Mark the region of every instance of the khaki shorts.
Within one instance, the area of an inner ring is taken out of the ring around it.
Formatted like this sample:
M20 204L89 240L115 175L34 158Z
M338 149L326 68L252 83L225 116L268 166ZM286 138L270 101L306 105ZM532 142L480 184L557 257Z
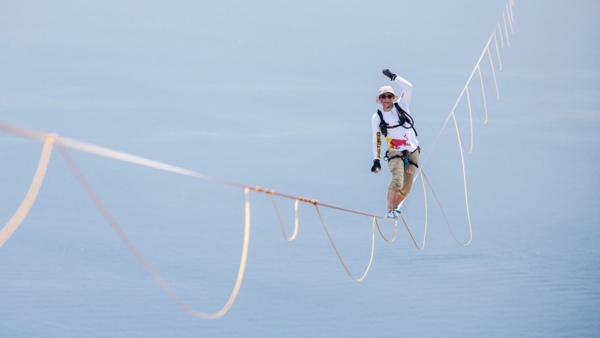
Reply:
M392 177L389 187L390 190L398 191L401 195L407 196L412 187L417 167L411 164L409 164L406 172L404 169L404 162L402 158L398 157L393 159L389 160L388 164ZM410 161L418 164L419 156L419 149L418 149L408 155ZM387 155L390 158L402 155L402 151L390 150Z

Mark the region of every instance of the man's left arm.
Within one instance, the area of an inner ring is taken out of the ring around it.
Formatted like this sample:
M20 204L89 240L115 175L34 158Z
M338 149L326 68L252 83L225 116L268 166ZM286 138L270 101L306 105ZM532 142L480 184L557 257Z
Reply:
M412 94L412 84L405 79L399 76L395 76L394 82L400 85L403 89L402 93L400 95L400 100L399 100L403 107L404 108L408 111L408 109L410 102Z

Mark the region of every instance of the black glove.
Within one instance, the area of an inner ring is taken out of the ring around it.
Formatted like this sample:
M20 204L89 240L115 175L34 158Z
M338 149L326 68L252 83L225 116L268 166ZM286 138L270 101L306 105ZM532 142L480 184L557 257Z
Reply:
M373 164L373 166L371 168L371 172L376 173L380 171L381 169L380 160L378 159L374 159Z
M384 75L390 78L391 81L395 80L396 76L397 78L396 74L392 73L391 73L389 69L385 69L382 71L383 75Z

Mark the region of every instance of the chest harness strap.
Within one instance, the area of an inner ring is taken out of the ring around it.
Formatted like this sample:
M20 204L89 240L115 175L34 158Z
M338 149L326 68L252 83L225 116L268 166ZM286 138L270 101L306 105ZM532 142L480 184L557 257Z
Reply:
M391 129L396 128L401 126L406 129L413 129L417 137L419 135L414 127L414 121L412 117L405 111L401 108L397 102L393 102L397 110L398 120L399 120L397 125L390 126L388 123L386 123L380 110L377 111L377 113L380 118L380 122L379 126L382 133L385 138L387 135L387 129Z

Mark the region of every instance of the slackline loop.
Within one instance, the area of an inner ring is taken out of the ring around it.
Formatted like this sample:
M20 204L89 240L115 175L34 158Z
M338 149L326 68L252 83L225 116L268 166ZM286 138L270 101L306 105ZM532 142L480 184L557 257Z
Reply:
M250 209L249 192L250 188L246 187L244 190L245 198L245 209L244 236L242 252L237 278L231 294L225 305L218 311L214 313L206 313L200 312L191 308L184 303L170 287L168 284L128 237L122 228L100 199L82 173L76 165L59 139L57 141L58 149L72 172L103 216L131 252L150 274L163 290L176 305L186 312L195 317L203 319L216 319L221 317L228 312L238 295L242 282L246 265L248 251L250 231Z
M476 112L479 119L482 124L487 124L489 120L489 115L487 107L486 95L485 92L484 77L482 73L480 65L477 65L477 68L481 84L482 98L484 109L485 117L486 118L482 119L480 114L479 111L475 105L475 108Z
M414 236L402 214L399 215L411 239L414 244L415 248L420 251L423 251L425 246L426 231L424 234L424 238L423 241L422 246L420 246L418 245Z
M14 233L18 229L22 222L29 212L35 201L45 177L51 155L54 142L54 135L47 135L44 140L44 144L40 159L30 187L23 200L13 215L0 231L0 246L1 248L4 244Z
M282 234L285 240L290 242L294 240L296 238L298 231L299 226L298 207L299 200L297 198L294 203L295 215L294 230L291 236L289 238L287 235L285 228L284 222L280 213L273 197L273 193L269 195L270 198L276 213L279 220L282 232Z
M376 227L380 235L383 239L385 241L389 243L391 243L395 241L397 237L397 231L398 225L397 227L397 222L395 222L393 235L392 239L387 239L385 235L383 234L377 221L377 217L373 217L373 223Z
M466 246L470 244L473 238L473 233L471 220L468 211L468 201L467 204L467 212L469 231L469 240L466 242L461 242L456 236L449 221L440 201L435 192L432 186L424 172L422 172L422 177L427 183L441 211L448 228L455 241L462 246ZM425 241L424 239L423 246L424 246Z
M372 228L371 253L368 265L363 275L359 278L355 278L349 270L337 249L331 236L325 224L317 204L315 204L315 208L325 231L330 242L340 262L347 273L353 280L357 282L361 282L367 275L372 263L374 255L375 235L375 220L373 223Z

